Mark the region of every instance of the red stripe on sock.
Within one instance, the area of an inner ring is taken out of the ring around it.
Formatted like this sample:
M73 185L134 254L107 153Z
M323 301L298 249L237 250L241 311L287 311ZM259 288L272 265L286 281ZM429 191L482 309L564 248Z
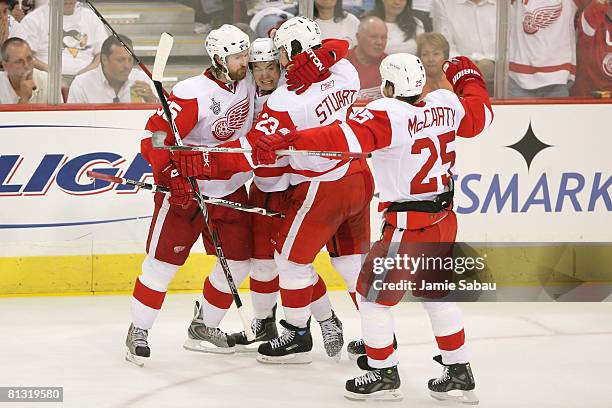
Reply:
M260 281L255 279L251 277L250 280L250 290L257 293L265 294L276 293L279 289L279 278L277 275L273 280L269 281Z
M381 361L385 360L390 356L391 356L394 351L393 344L391 344L383 348L376 348L365 345L366 352L368 357L372 359Z
M312 297L313 290L313 286L309 286L302 289L288 289L280 288L281 297L282 305L286 307L297 308L306 307L310 305Z
M437 343L440 350L449 351L453 351L458 349L465 344L465 336L464 329L462 329L458 332L447 336L436 336Z
M232 304L233 298L231 294L223 292L219 290L213 286L207 277L204 284L203 293L204 298L212 305L221 309L229 309L230 305Z
M349 292L349 294L357 310L359 310L359 307L356 298L356 292Z
M312 297L311 302L315 302L316 301L322 297L327 293L327 290L326 285L323 279L318 275L318 279L316 283L312 286Z
M137 278L134 288L133 293L133 297L143 304L151 308L158 310L160 309L163 303L166 293L167 292L161 292L151 289L146 286Z

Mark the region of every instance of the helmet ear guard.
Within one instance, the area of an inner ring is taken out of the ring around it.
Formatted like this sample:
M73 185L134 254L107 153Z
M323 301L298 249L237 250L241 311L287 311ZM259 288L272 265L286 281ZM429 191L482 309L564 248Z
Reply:
M394 90L393 97L410 97L420 95L423 91L426 80L426 75L424 67L420 59L412 54L404 53L392 54L384 58L380 65L380 70L382 82L381 85L381 94L387 82L392 82Z

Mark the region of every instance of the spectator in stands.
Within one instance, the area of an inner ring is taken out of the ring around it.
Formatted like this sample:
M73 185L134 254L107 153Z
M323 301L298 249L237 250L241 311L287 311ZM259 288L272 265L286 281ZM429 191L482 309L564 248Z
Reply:
M387 44L385 51L386 54L402 53L416 54L416 36L424 32L424 28L423 24L419 19L415 17L411 5L411 0L376 0L375 6L373 10L370 14L378 17L385 21L388 29Z
M571 90L571 96L605 96L609 98L612 90L612 0L593 0L580 15L577 23L578 27L577 50L577 66L576 81Z
M377 99L382 97L380 90L381 78L379 69L380 63L387 55L384 52L387 41L387 26L381 19L375 16L365 16L360 22L356 36L357 43L356 47L349 51L347 58L355 67L358 72L361 84L361 90L359 94L359 99Z
M27 41L28 40L26 31L23 27L9 12L10 8L10 0L0 0L0 45L9 38L14 37L18 37L23 39Z
M419 19L424 25L425 32L429 32L433 31L433 24L431 14L432 0L413 0L412 5L413 12L415 17Z
M576 72L576 49L575 44L576 34L574 26L574 21L578 8L586 4L587 0L559 0L551 4L551 0L511 0L510 35L508 47L509 71L508 93L511 97L520 98L555 97L567 97Z
M290 13L274 7L270 7L261 10L254 15L249 23L250 28L255 32L257 38L268 38L270 30L278 27L285 21L295 16Z
M35 6L35 0L10 0L10 11L12 16L19 22L25 17L25 15L34 10Z
M107 36L104 26L92 11L73 0L64 0L62 59L62 73L67 82L71 82L74 76L96 68L99 64L99 56L101 44ZM22 24L28 34L28 41L32 44L35 60L35 68L48 71L49 33L49 4L37 8L22 20Z
M426 83L422 95L423 96L432 91L439 89L445 89L453 91L453 87L448 81L442 69L443 63L449 59L449 44L445 37L439 33L432 32L420 34L416 39L417 43L417 51L416 55L420 58L425 68L426 74Z
M455 1L433 0L432 7L433 29L443 35L450 44L450 57L461 55L466 56L473 60L481 71L490 93L493 89L496 48L496 32L497 0L461 0Z
M322 39L331 38L346 39L349 43L349 48L353 48L356 44L356 34L359 24L359 19L354 15L344 11L342 0L314 0L314 18L321 30Z
M134 62L131 56L114 36L110 36L104 42L101 48L101 64L93 70L77 76L70 87L67 103L157 103L158 99L154 94L152 81L141 71L134 68ZM121 35L122 40L127 46L132 47L131 39Z
M26 41L20 38L14 37L6 40L0 48L0 54L4 67L4 71L0 71L0 104L14 104L47 103L47 73L34 68L32 50Z

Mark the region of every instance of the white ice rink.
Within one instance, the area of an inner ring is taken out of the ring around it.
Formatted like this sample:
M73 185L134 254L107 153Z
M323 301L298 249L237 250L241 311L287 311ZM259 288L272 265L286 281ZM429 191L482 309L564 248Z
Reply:
M0 408L7 406L24 407L235 407L360 407L364 404L343 399L344 380L361 372L345 355L339 364L332 362L324 353L318 324L313 324L314 362L308 365L294 366L264 365L256 362L253 354L215 355L190 352L181 348L197 294L169 294L159 318L149 336L152 354L143 369L124 361L124 340L130 321L128 296L32 297L0 299L0 386L64 386L64 403L0 403ZM482 407L593 408L612 408L612 352L612 303L485 303L463 305L472 366ZM438 376L442 369L430 358L435 354L433 337L425 311L417 304L402 304L394 311L401 363L400 370L404 400L394 405L413 408L457 405L437 402L427 395L426 380ZM336 311L343 322L346 340L360 337L359 319L346 292L333 292L331 296ZM221 326L227 331L236 331L241 327L237 315L232 309ZM243 297L249 307L248 296L245 292Z

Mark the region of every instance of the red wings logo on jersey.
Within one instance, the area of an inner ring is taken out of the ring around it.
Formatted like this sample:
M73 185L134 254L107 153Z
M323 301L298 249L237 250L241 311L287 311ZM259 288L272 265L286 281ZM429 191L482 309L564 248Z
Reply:
M549 26L559 18L562 12L563 4L560 2L559 4L550 6L541 7L536 9L531 12L526 12L523 19L523 29L526 34L534 34L539 31L539 29L545 28Z
M215 138L221 141L226 141L234 135L235 131L241 128L249 115L250 101L248 96L228 110L225 116L218 119L212 124L212 133Z
M606 75L612 77L612 53L608 53L604 58L602 64L603 69Z

